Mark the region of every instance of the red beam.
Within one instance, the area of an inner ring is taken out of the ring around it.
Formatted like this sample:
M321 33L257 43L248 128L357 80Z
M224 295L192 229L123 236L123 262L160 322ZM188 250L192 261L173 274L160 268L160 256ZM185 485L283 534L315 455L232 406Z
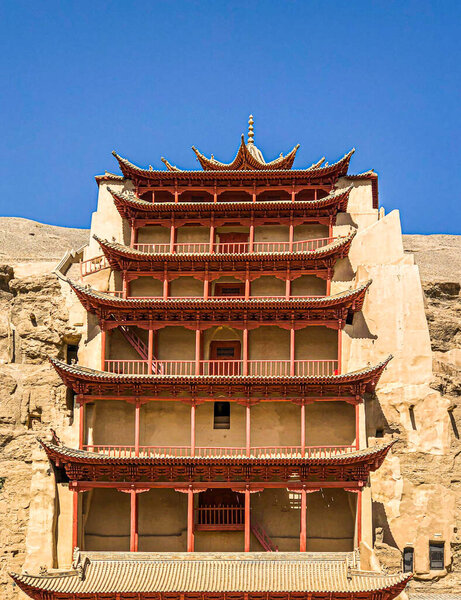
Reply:
M245 490L247 485L250 490L271 489L282 489L287 487L291 490L312 489L360 489L361 482L341 481L333 481L289 482L285 481L257 482L246 484L240 481L237 482L225 481L203 482L199 481L192 484L194 490L205 490L211 487L216 488L228 488ZM108 489L169 489L182 489L187 490L191 484L187 482L119 482L113 481L109 482L105 481L101 482L83 481L70 481L70 488L78 491L82 491L99 488Z

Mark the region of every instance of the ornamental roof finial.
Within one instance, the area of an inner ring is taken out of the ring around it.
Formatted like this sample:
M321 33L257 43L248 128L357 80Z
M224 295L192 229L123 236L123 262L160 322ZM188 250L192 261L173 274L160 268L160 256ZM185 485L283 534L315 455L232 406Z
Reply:
M254 130L253 125L254 121L253 119L253 115L250 115L249 118L248 125L249 123L248 132L248 144L254 144Z

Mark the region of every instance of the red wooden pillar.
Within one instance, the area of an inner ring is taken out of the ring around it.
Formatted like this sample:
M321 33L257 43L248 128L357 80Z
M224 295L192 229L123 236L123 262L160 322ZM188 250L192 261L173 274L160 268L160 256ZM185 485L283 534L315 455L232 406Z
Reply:
M331 241L333 234L333 218L330 214L329 221L329 231L328 238L329 236L329 241Z
M175 226L174 219L173 218L170 228L170 245L169 249L170 253L174 253L175 251L176 237L176 233L177 231Z
M218 199L218 196L216 184L214 188L213 198L213 202L216 203L217 203Z
M246 486L245 493L245 501L244 524L244 551L249 553L250 549L250 535L251 531L250 512L250 493L249 486Z
M210 283L208 274L206 273L204 277L204 281L203 296L206 301L209 297L209 283Z
M135 457L139 457L140 434L140 411L141 405L139 401L136 401L135 408Z
M190 451L192 456L195 456L196 450L196 405L191 403L190 424Z
M360 545L362 538L362 490L361 487L358 491L357 498L357 544Z
M290 376L294 376L295 374L295 333L294 324L292 323L290 330Z
M138 495L135 490L131 490L130 493L130 552L138 552Z
M83 449L84 437L85 412L84 405L84 401L81 399L79 399L79 449Z
M137 231L135 219L131 219L131 230L130 243L130 247L133 248L137 242Z
M243 341L242 348L242 375L248 375L248 330L246 322L244 325L242 340Z
M331 292L331 284L332 270L330 267L327 271L326 290L326 295L329 296Z
M122 294L124 299L126 299L128 295L128 286L127 273L128 272L124 271L122 273Z
M197 325L195 341L195 375L200 375L200 370L201 348L201 331Z
M305 445L306 447L306 425L305 418L306 410L305 412L306 407L304 401L301 405L300 415L301 423L301 456L304 456L306 450Z
M214 216L212 216L211 219L210 226L209 247L209 253L213 253L214 252L215 242L215 233Z
M249 271L248 266L246 270L245 281L245 300L248 300L250 296L251 285L250 284Z
M358 401L355 406L355 419L356 439L356 449L359 450L360 448L360 409L359 407L360 405Z
M177 183L175 184L174 199L175 203L178 203L179 199L179 196Z
M291 214L290 218L289 231L289 252L293 252L294 231L293 217Z
M251 254L254 250L254 215L252 214L251 216L249 234L249 251Z
M101 370L103 371L105 370L106 356L106 333L105 329L101 329ZM103 328L104 326L104 322L101 324Z
M251 451L251 407L249 402L246 406L246 455L250 457Z
M191 486L188 490L188 496L187 519L187 552L194 552L194 495Z
M148 362L148 373L149 375L153 373L153 367L154 345L154 331L151 327L148 331L148 354L147 358Z
M296 193L295 190L294 185L291 192L291 201L294 202L295 202Z
M72 528L72 549L78 548L78 492L74 490L73 493L73 507Z
M307 495L305 487L301 491L301 504L300 527L300 552L306 552L307 544Z
M341 374L342 364L342 322L341 319L338 323L338 338L337 342L338 348L338 360L337 371L338 375Z
M169 284L168 279L166 266L164 271L163 288L163 299L167 299L169 294Z
M291 293L291 282L290 271L288 267L286 275L285 298L288 299L286 300L290 299Z

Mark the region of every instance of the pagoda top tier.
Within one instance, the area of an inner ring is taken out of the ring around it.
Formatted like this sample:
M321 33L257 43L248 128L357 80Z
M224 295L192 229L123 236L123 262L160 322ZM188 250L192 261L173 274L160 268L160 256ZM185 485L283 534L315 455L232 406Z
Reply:
M307 168L292 170L293 163L300 144L296 145L286 156L281 153L279 157L267 163L261 151L254 143L253 118L250 114L248 137L246 143L244 134L242 134L240 145L233 161L229 163L224 163L215 159L213 155L208 158L192 145L192 148L203 170L184 170L172 165L169 161L162 157L162 162L166 165L167 171L154 170L150 165L148 169L140 168L118 154L114 150L113 154L117 160L124 177L137 181L155 179L160 175L168 175L173 179L192 176L201 178L205 175L218 177L241 176L242 172L248 175L255 175L260 174L266 177L276 176L288 172L296 179L300 177L336 179L347 174L350 159L355 150L353 149L336 162L330 165L326 162L324 157Z

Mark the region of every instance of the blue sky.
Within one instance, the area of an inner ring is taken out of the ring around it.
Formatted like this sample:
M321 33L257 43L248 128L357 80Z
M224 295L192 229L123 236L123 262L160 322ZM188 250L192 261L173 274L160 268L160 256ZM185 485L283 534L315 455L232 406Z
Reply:
M255 141L269 160L301 143L294 167L303 168L325 155L331 163L355 146L350 171L356 173L373 167L380 175L380 201L387 209L400 208L405 233L460 233L461 159L460 1L387 1L329 0L228 2L216 1L34 1L9 0L0 4L0 59L3 92L0 97L0 159L3 192L0 197L0 215L25 217L57 225L88 227L98 192L93 176L106 170L118 172L112 149L140 165L161 168L161 155L183 168L199 168L190 145L221 160L232 160L250 112L255 116Z

